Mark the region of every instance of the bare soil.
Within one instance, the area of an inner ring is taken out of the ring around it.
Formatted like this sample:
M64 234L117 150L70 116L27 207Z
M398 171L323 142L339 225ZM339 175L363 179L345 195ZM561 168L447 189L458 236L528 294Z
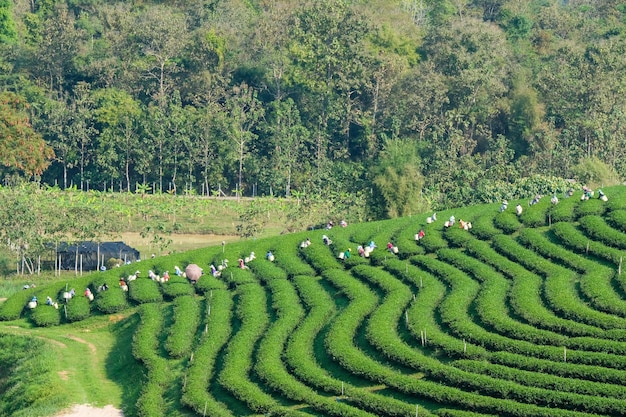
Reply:
M84 404L80 405L74 405L71 409L63 411L54 417L124 417L122 411L110 405L108 405L103 408L95 408L88 404Z

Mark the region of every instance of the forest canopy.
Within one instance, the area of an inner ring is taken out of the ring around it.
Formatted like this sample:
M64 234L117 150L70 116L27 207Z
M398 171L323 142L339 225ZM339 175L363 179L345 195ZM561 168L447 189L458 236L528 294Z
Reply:
M0 171L5 186L29 179L66 188L130 191L148 187L154 192L291 196L314 195L353 201L355 205L368 205L371 218L392 217L425 210L561 191L569 179L605 184L621 181L626 175L626 41L626 6L622 1L560 0L309 0L305 1L231 0L123 1L85 0L0 0L0 142L3 146Z

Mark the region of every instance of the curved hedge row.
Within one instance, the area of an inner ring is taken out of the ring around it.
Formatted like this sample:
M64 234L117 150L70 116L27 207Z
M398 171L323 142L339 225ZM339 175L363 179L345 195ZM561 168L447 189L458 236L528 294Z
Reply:
M272 306L276 312L276 317L259 346L255 371L268 387L294 401L305 403L311 408L330 416L374 416L343 402L339 402L332 398L319 395L314 390L297 380L285 367L281 359L288 337L296 327L304 315L304 310L300 304L299 299L291 283L285 280L275 280L268 283L272 296Z
M163 301L163 295L160 290L159 283L150 279L144 278L140 278L128 283L128 295L130 299L139 304L160 302ZM119 291L108 290L104 293L108 293L119 292Z
M295 277L294 282L303 302L308 309L308 314L289 338L285 354L286 361L291 370L301 380L320 390L378 415L391 417L411 413L414 408L399 400L370 391L367 387L358 387L353 385L348 381L334 379L315 359L314 346L317 335L335 313L334 304L328 293L324 291L319 282L308 277Z
M164 395L165 387L169 381L169 371L167 361L157 354L159 343L159 337L163 324L161 306L157 304L145 304L140 307L138 311L141 321L136 331L133 341L132 351L135 358L143 363L147 370L147 383L142 386L141 392L137 403L137 407L139 415L147 417L158 417L165 416L165 402Z
M519 238L522 243L542 256L555 262L563 264L585 275L578 280L582 292L593 306L600 310L617 315L626 316L626 302L615 292L612 282L614 271L604 265L588 260L584 257L573 254L562 247L552 242L544 235L536 230L528 229L521 232Z
M350 298L351 302L332 324L325 341L328 351L334 356L341 366L353 374L360 375L377 382L382 383L408 394L418 395L429 400L449 404L455 404L475 411L490 412L513 416L526 416L530 415L543 416L590 415L585 413L571 410L562 410L551 408L545 408L506 399L499 399L488 397L432 382L403 375L396 372L365 355L351 343L357 329L363 319L374 310L377 304L376 297L359 283L341 271L326 271L324 276L340 288ZM615 400L601 406L609 408L613 406L618 407L622 404L615 405ZM590 397L588 401L593 401L592 405L596 407L596 398ZM544 394L549 396L549 391Z
M577 275L540 257L534 252L521 246L509 238L501 236L494 239L494 244L498 250L513 260L531 270L545 277L545 296L551 307L560 314L571 319L604 329L626 329L626 319L617 317L592 309L581 300L576 293L573 282Z
M579 219L579 223L584 232L592 239L603 243L608 246L620 249L626 249L626 234L611 227L604 221L602 217L595 215L589 215Z
M36 293L37 288L30 288L19 292L10 297L0 305L0 320L5 321L10 321L19 319L23 312L25 312L28 303Z
M233 416L226 405L216 400L209 390L209 384L215 373L215 366L218 353L227 342L231 334L231 324L233 301L229 292L222 290L212 291L212 297L207 300L205 332L194 353L193 359L189 363L186 375L186 381L181 398L181 402L192 409L198 414L220 417L229 417Z
M594 336L601 337L605 333L602 329L559 317L545 307L541 295L542 279L494 250L488 243L480 241L472 241L467 247L468 252L474 257L491 266L508 278L513 280L509 300L513 313L534 326L571 336Z
M191 351L192 346L195 340L196 333L200 322L200 308L198 300L193 296L182 296L176 298L173 304L174 311L173 324L169 327L167 337L164 346L171 357L176 358L180 358L188 355Z
M234 334L226 348L225 360L218 378L219 383L234 396L247 405L253 411L259 413L267 413L288 416L306 416L305 413L295 410L290 410L280 404L271 396L250 380L248 375L252 368L252 361L254 346L266 330L270 319L265 309L266 303L266 297L265 292L259 284L238 285L238 293L239 297L236 309L237 318L242 321L238 332Z

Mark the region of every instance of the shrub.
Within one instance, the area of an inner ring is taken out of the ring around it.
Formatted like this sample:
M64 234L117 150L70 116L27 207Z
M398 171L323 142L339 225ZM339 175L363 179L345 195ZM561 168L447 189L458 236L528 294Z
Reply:
M577 219L588 215L601 215L606 211L606 206L604 202L596 198L594 198L586 201L582 201L576 205L574 212Z
M174 323L170 326L165 347L171 357L176 358L180 358L186 355L190 352L200 320L200 307L197 299L191 296L180 296L174 302Z
M197 292L201 294L206 294L215 289L225 289L226 285L221 281L211 275L203 275L201 279L197 281L194 287Z
M161 284L161 289L164 296L171 300L175 298L180 296L191 295L195 293L194 287L190 283L186 282L174 282L170 281Z
M505 233L510 234L515 232L522 226L515 212L507 210L508 211L499 212L494 218L494 225Z
M7 299L0 307L0 320L5 321L15 320L18 319L24 310L27 304L34 294L36 289L32 288L32 289L25 290L17 293Z
M61 315L60 310L52 306L47 305L40 303L36 308L31 310L30 317L36 326L41 327L46 327L59 325L61 321Z
M160 290L157 282L150 279L140 278L129 283L129 298L134 301L141 304L144 303L159 302L163 300L162 294Z
M81 296L76 296L69 300L69 301L65 307L66 320L70 322L78 321L86 319L90 315L91 311L90 306L90 302L87 297Z
M95 302L96 306L102 313L109 314L116 313L124 310L129 307L126 297L126 293L117 287L113 287L106 291L101 291L95 295Z

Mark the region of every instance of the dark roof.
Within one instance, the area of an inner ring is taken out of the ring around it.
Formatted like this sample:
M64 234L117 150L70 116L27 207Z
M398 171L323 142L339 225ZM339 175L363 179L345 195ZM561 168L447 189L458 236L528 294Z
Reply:
M78 253L89 253L98 252L98 243L93 241L84 241L77 244L72 244L65 242L60 242L57 251L60 252L71 252L76 253L78 245ZM102 253L114 253L127 252L139 254L139 251L125 244L124 242L119 241L117 242L101 242L99 245L99 251Z

